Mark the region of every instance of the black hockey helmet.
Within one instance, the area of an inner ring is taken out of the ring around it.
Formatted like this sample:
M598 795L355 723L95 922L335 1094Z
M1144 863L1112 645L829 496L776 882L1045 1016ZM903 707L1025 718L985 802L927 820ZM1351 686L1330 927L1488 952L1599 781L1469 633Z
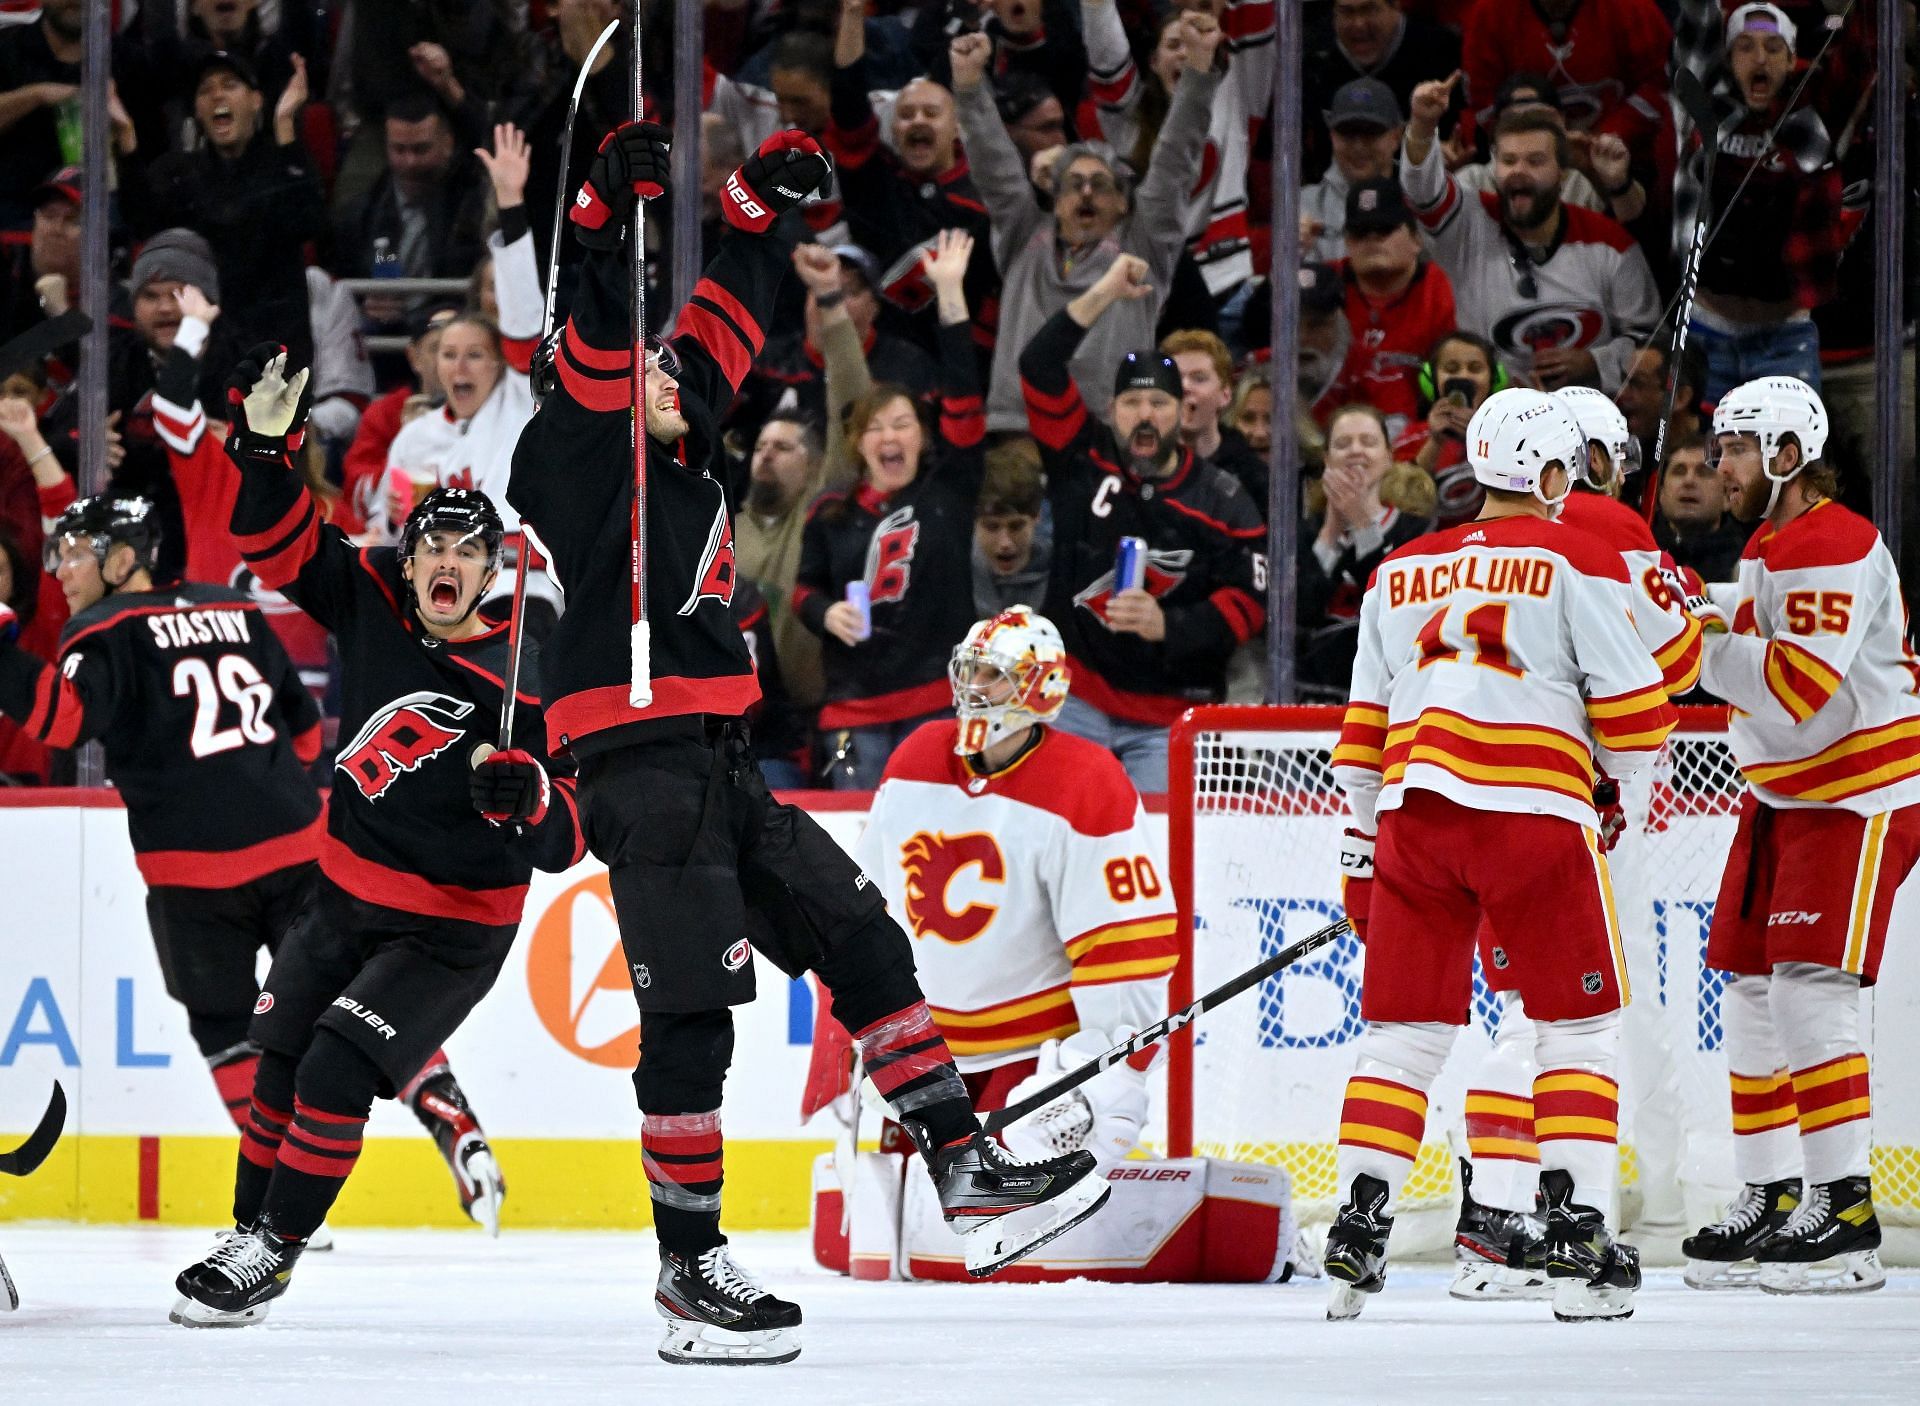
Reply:
M119 544L131 547L135 554L135 570L153 570L159 541L159 526L154 504L145 497L100 495L76 500L57 517L45 542L43 560L49 574L57 572L59 562L69 547L84 544L90 549L103 574L110 551ZM107 582L110 592L123 583Z
M484 492L454 487L440 487L431 491L417 503L405 520L400 537L400 554L403 560L412 557L419 541L428 531L443 530L459 532L462 540L477 537L486 547L490 570L499 570L503 556L504 523L497 509Z

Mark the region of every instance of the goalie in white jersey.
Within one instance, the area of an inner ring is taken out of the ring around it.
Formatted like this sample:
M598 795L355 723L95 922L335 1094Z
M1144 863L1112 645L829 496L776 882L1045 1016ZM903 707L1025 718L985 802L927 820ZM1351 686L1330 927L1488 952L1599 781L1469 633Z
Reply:
M1538 1029L1531 1115L1547 1216L1545 1265L1558 1318L1625 1318L1640 1277L1635 1251L1614 1241L1605 1221L1616 1183L1618 1016L1627 996L1623 954L1594 802L1596 767L1617 778L1649 762L1677 720L1653 658L1636 633L1630 577L1619 552L1551 519L1587 449L1585 434L1563 405L1539 391L1507 390L1487 399L1467 429L1469 458L1488 495L1480 519L1409 542L1381 563L1364 599L1352 693L1333 763L1354 815L1342 859L1348 912L1366 936L1361 1012L1367 1021L1340 1121L1338 1177L1347 1197L1328 1236L1329 1318L1352 1317L1384 1285L1386 1242L1397 1198L1421 1145L1430 1087L1469 1012L1473 953L1485 918L1484 959L1509 975Z
M1713 429L1731 512L1742 522L1757 522L1733 586L1687 603L1708 623L1702 684L1734 706L1728 739L1749 785L1710 928L1706 964L1729 974L1722 1007L1730 1073L1736 1173L1744 1185L1726 1219L1685 1240L1688 1283L1708 1289L1750 1282L1776 1292L1841 1292L1880 1288L1880 1229L1871 1202L1869 1070L1860 1032L1860 988L1876 980L1894 897L1920 855L1920 666L1905 637L1907 619L1894 560L1872 524L1833 500L1835 478L1819 461L1828 428L1818 394L1798 379L1774 375L1737 386L1716 407Z

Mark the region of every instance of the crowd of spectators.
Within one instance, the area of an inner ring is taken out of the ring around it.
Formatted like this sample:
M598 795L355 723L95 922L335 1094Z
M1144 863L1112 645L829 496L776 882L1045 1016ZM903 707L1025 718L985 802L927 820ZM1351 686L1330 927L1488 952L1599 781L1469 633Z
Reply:
M797 214L794 278L724 426L738 478L739 613L768 684L755 735L777 785L869 787L898 738L946 705L945 659L974 618L1022 601L1052 614L1074 653L1075 703L1061 723L1112 746L1145 789L1164 786L1166 721L1190 703L1259 698L1268 571L1295 573L1300 694L1319 702L1343 697L1361 591L1385 551L1479 510L1463 434L1475 407L1504 385L1593 386L1618 401L1640 452L1618 486L1678 562L1710 580L1731 578L1745 534L1727 515L1706 432L1716 396L1760 373L1828 379L1844 493L1865 494L1870 393L1873 7L1790 0L1304 0L1299 267L1271 271L1273 0L705 0L701 90L673 90L674 3L655 0L644 37L656 117L701 140L702 244L722 238L715 200L729 170L774 129L804 127L835 159L832 187ZM160 504L163 571L253 588L224 534L231 489L218 453L226 372L254 342L280 341L315 372L308 476L328 514L369 542L390 541L413 498L439 482L502 491L512 443L529 415L552 216L628 103L628 0L121 0L114 6L109 185L114 277L105 306L78 309L108 323L110 483ZM82 0L0 0L0 344L80 304ZM65 610L38 564L45 526L77 491L77 346L38 339L0 366L0 593L26 620L25 647L51 653ZM1691 214L1705 195L1715 222L1681 365L1669 367L1670 307ZM1267 343L1274 296L1299 299L1298 415L1277 425ZM1306 467L1295 542L1267 540L1273 436L1296 435ZM1699 139L1669 97L1677 64L1700 74L1720 117L1712 189L1700 190ZM58 764L0 722L0 775L44 782ZM669 220L651 220L653 312L668 317ZM346 292L341 279L441 279L458 293ZM325 638L299 641L295 656L323 700L333 671ZM572 146L560 142L570 93L597 35L618 23L586 75ZM1139 580L1116 577L1117 540L1145 539ZM1677 383L1663 462L1652 462L1669 381Z

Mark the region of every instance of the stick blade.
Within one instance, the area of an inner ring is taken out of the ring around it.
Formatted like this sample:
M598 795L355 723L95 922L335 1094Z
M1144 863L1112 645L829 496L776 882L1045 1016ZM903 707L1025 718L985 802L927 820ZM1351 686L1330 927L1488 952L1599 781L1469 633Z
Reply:
M37 1126L24 1142L10 1152L0 1153L0 1173L23 1177L29 1175L41 1165L50 1154L63 1132L67 1106L63 1087L56 1079L49 1103Z
M1711 100L1697 74L1690 68L1682 66L1674 74L1672 86L1675 96L1704 141L1717 130L1718 123L1714 113Z

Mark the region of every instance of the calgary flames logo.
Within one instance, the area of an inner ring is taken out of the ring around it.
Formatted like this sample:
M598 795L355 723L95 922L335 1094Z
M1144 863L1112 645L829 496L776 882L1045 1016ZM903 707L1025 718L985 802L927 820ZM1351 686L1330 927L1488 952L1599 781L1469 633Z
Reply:
M971 866L979 869L979 882L1001 884L1005 881L1005 862L999 846L991 835L977 832L953 836L932 832L919 832L901 846L901 858L906 877L905 890L908 921L916 937L932 936L957 945L980 937L998 912L998 906L972 902L956 912L948 904L948 891L959 871Z

